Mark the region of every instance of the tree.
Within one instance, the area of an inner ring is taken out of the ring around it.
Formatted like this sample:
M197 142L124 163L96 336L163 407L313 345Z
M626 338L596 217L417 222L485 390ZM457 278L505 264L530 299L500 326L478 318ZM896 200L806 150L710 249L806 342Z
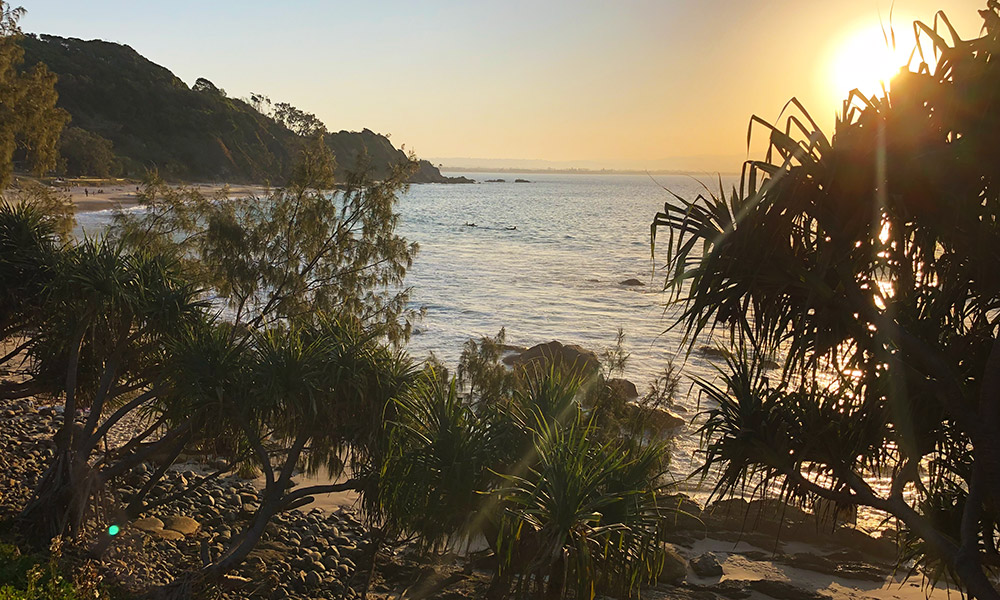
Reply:
M116 167L116 159L111 142L101 136L78 127L68 127L63 130L59 143L59 150L65 165L65 173L71 176L90 175L104 178L110 176Z
M31 168L39 174L55 167L58 156L57 145L62 128L68 120L68 114L56 106L55 77L44 64L38 64L26 73L19 72L19 67L23 59L23 52L19 45L21 33L17 22L24 13L23 8L11 8L8 3L0 1L0 191L8 185L16 151L22 152Z
M666 456L664 444L611 436L582 411L580 381L554 368L525 368L512 371L514 381L500 382L495 367L501 368L493 339L467 344L460 367L467 391L460 396L458 379L449 380L433 369L426 369L419 381L397 400L376 493L364 496L364 510L381 522L383 540L415 535L426 552L455 546L482 534L499 559L489 597L589 597L598 592L626 598L658 574L663 558L662 540L664 515L669 509L658 502Z
M765 160L746 162L739 190L668 202L651 227L669 229L668 287L684 308L674 325L683 328L690 343L718 326L726 331L734 348L720 383L700 381L701 390L710 401L704 426L705 472L718 471L716 493L779 488L789 500L868 506L895 517L904 529L905 557L920 561L929 575L947 571L975 598L1000 598L985 572L1000 563L997 544L1000 498L1000 262L1000 194L996 171L1000 124L997 101L1000 3L990 0L984 37L963 41L939 12L946 34L916 22L917 37L931 43L936 63L898 74L889 93L867 99L855 92L846 100L831 143L795 99L791 102L799 111L779 129L754 116L750 125L766 127L770 144ZM771 355L784 358L780 379L767 375L766 364ZM873 476L887 479L883 491L871 484Z
M390 341L403 341L409 334L408 289L402 286L403 278L418 249L394 231L400 217L396 211L397 196L404 188L413 163L404 164L377 183L370 178L370 165L364 162L335 190L334 176L335 162L322 137L316 137L302 153L288 185L262 196L205 198L195 190L171 188L156 181L147 186L142 200L148 209L144 214L118 213L114 233L134 247L155 248L178 255L192 278L213 291L228 305L235 323L249 331L286 319L306 319L311 315L326 314L379 326Z
M300 136L307 137L323 134L327 132L325 124L314 115L301 110L296 107L284 102L274 103L274 109L271 115L276 122L286 127Z
M230 423L242 433L265 480L260 505L251 520L225 551L196 573L182 576L165 589L170 596L185 597L215 582L246 559L264 534L264 529L276 514L310 504L315 495L346 490L365 490L367 482L356 476L343 483L310 485L293 489L290 483L293 472L302 467L313 474L323 468L330 474L341 474L349 463L353 473L365 473L389 404L408 386L411 372L408 359L380 341L381 333L359 327L357 323L323 319L299 324L279 325L257 332L246 346L236 347L224 336L214 336L215 346L234 358L245 354L244 369L173 371L172 380L188 382L178 386L179 397L219 396L228 398L215 414L216 423ZM219 379L218 373L226 374L225 382ZM199 380L192 385L191 373Z
M115 456L106 455L99 461L94 460L95 450L109 429L130 412L157 400L164 343L173 333L202 316L198 290L182 279L170 259L143 252L130 252L120 244L98 238L64 249L53 267L54 273L47 283L28 352L34 382L46 386L45 392L64 395L64 415L55 439L55 454L19 518L21 533L43 547L56 535L77 535L90 515L91 502L106 482L120 476L150 456L158 448L171 447L193 434L191 418L168 430L161 429L168 419L155 419L149 429L137 433ZM77 409L86 407L90 411L82 426L77 423ZM157 442L141 446L155 433L162 434Z
M21 336L44 316L42 298L46 287L52 281L58 258L58 239L52 221L36 206L30 203L10 203L5 200L0 203L0 291L0 340L13 340ZM0 360L0 364L5 363L27 348L27 344L21 341ZM1 387L3 396L19 394L26 390L24 385L8 384ZM34 386L28 385L29 390Z

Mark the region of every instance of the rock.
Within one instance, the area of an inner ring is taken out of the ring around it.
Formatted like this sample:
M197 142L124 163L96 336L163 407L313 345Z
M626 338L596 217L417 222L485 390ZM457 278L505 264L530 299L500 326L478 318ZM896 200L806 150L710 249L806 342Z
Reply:
M161 539L174 541L186 539L183 533L170 529L162 529L160 530L153 530L150 534Z
M619 282L619 285L624 286L645 286L644 282L636 278L630 278Z
M184 535L191 535L197 532L200 527L199 523L191 517L183 516L163 516L164 529L176 531Z
M627 400L631 400L636 398L640 395L635 384L626 379L613 378L607 380L608 387L611 388L612 392Z
M676 552L672 546L665 544L664 546L665 554L663 567L656 580L660 583L676 584L684 580L687 575L687 561Z
M148 532L155 532L164 529L164 523L158 518L150 516L138 519L132 522L132 527L141 531Z
M634 404L626 404L626 410L630 412L630 416L635 416L643 422L647 431L653 433L663 433L672 432L681 428L686 424L686 420L661 407L648 407L644 408Z
M831 596L800 588L787 582L774 580L756 580L749 583L751 589L776 599L779 600L830 600Z
M531 181L524 179L518 178L514 180L514 183L531 183Z
M660 505L665 511L666 522L671 529L682 530L691 529L701 532L705 531L705 524L701 519L702 509L700 505L684 494L677 494L673 495L664 495L660 500Z
M718 583L712 586L705 588L722 596L735 600L741 600L750 597L752 594L750 587L749 581L745 580L736 580L730 579Z
M577 345L564 345L556 340L531 347L513 360L514 364L527 368L530 367L543 372L552 366L563 369L586 378L597 373L601 365L600 360L595 352L583 348Z
M704 577L721 577L723 574L723 569L715 554L711 552L707 552L695 558L690 561L690 565L693 571L698 575Z
M726 349L719 347L707 345L702 345L697 348L698 353L704 356L712 358L720 358L724 359L729 357L732 354Z
M885 537L875 538L860 530L849 526L844 526L837 529L833 536L835 542L845 547L855 549L875 557L889 561L895 561L897 557L897 547L891 539Z

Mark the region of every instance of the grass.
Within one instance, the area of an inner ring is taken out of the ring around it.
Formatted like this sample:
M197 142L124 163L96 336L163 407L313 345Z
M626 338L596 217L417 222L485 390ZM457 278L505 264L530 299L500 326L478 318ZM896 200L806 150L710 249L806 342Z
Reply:
M100 584L100 577L86 564L76 569L75 576L67 575L65 566L58 559L58 552L48 556L40 554L25 554L15 545L0 541L0 600L87 600L99 599L112 600L116 598L124 600L122 596L112 596Z

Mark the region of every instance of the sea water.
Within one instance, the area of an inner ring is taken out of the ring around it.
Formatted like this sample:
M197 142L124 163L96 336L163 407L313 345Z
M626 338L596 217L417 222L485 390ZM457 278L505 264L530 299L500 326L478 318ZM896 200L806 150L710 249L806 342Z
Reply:
M675 403L677 414L689 420L697 414L698 398L690 383L694 377L716 378L713 359L694 352L687 357L680 329L670 329L678 311L668 306L670 296L664 289L667 236L662 230L655 255L651 253L650 224L665 202L674 200L670 192L688 198L719 189L720 179L662 175L464 173L479 184L415 184L399 199L400 233L421 247L405 283L411 288L410 307L425 314L416 324L407 350L418 360L432 353L450 368L456 366L463 344L469 339L495 335L504 327L508 344L524 346L555 340L600 352L614 347L619 328L623 329L628 357L624 375L643 392L673 359L683 375ZM690 470L698 436L689 433L678 438L674 454L674 474L680 478ZM78 230L93 232L107 225L111 211L78 214ZM641 286L622 285L628 279L639 279ZM728 176L721 181L727 188L736 182ZM529 183L514 183L515 178L527 179Z

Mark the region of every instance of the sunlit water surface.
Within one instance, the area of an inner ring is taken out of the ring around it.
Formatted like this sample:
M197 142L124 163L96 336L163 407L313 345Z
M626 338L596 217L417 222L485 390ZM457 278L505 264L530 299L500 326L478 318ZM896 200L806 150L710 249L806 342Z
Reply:
M630 354L625 373L642 391L674 358L684 374L676 404L677 413L689 420L697 414L698 395L691 390L691 377L716 377L712 359L695 353L685 359L680 331L667 331L674 313L665 307L669 298L663 291L666 236L662 238L654 261L650 249L650 222L671 196L665 188L687 198L706 191L701 181L686 176L518 174L475 173L467 175L481 182L502 177L506 182L463 185L415 185L400 199L401 234L420 245L419 254L405 281L412 289L412 308L424 310L426 316L416 325L408 350L418 359L433 353L449 367L454 367L466 339L494 335L505 327L508 344L527 346L552 340L579 345L599 352L614 346L618 328L625 330L625 347ZM691 428L677 440L672 471L678 479L690 472L697 439ZM110 211L78 215L78 230L96 232L108 224ZM633 277L645 283L641 286L624 286L619 283ZM719 185L718 179L704 182L715 191ZM513 183L516 177L528 179L531 183ZM733 178L722 178L725 186L734 184Z

